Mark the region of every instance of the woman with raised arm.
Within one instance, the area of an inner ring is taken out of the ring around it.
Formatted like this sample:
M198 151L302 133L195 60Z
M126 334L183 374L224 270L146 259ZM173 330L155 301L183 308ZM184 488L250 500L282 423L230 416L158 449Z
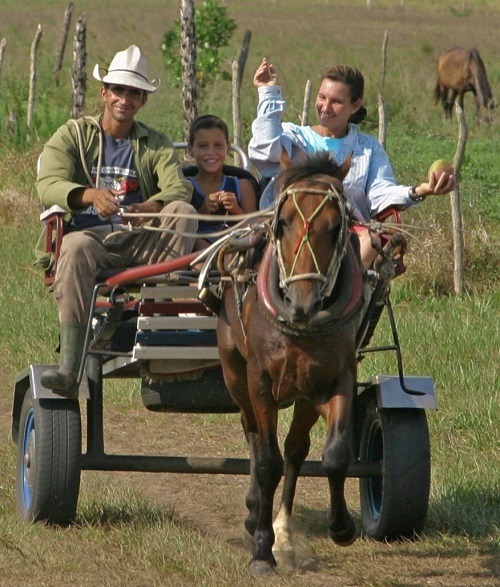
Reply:
M334 159L339 165L352 153L351 168L343 183L344 190L351 212L360 223L366 223L389 206L405 209L425 199L428 195L449 193L456 185L454 174L431 173L428 181L412 186L398 185L395 178L386 152L375 137L361 132L358 125L365 119L367 112L363 104L364 78L357 69L344 65L333 66L323 73L315 104L318 123L313 126L304 126L282 121L285 106L274 65L264 58L254 74L254 84L258 90L259 99L256 118L252 125L252 137L249 144L249 157L263 177L272 178L279 170L281 151L283 147L292 159L300 153L314 153L325 150L331 152ZM378 253L373 247L367 228L359 226L355 229L360 239L361 257L364 267L370 268ZM261 208L272 206L274 195L272 189L267 189L261 198Z

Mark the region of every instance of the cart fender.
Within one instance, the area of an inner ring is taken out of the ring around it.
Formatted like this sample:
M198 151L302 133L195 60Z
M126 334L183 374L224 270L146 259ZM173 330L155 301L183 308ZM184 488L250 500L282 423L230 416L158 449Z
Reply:
M16 376L14 387L14 394L12 416L12 439L16 443L19 429L19 419L22 406L25 395L28 390L33 400L48 399L67 400L64 396L59 395L51 390L46 388L41 385L40 380L41 375L45 370L59 367L56 365L31 365ZM79 390L79 399L90 399L90 395L86 377L83 377Z
M405 376L404 381L406 388L411 391L418 391L423 395L413 395L404 391L400 382L399 376L395 375L379 375L372 377L372 384L368 388L374 390L379 408L433 409L437 409L437 401L434 388L434 382L432 377L420 376Z

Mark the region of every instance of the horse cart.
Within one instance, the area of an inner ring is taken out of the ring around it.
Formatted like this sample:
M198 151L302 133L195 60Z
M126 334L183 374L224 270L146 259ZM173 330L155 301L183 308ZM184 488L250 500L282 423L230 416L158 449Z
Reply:
M206 413L235 413L241 411L226 389L222 372L217 339L218 289L225 277L214 265L206 264L200 270L199 252L160 264L132 268L103 279L95 285L92 310L89 317L77 399L65 398L40 385L40 374L50 366L31 364L17 376L14 387L12 419L12 437L17 446L16 496L19 514L24 520L65 525L71 523L76 514L81 474L85 470L162 472L248 475L251 471L250 461L242 458L159 456L107 453L105 445L103 406L106 382L114 378L137 378L141 379L142 401L146 409L163 412ZM394 352L399 372L394 375L376 374L368 381L355 381L349 435L350 458L345 475L359 478L361 512L364 534L378 540L411 537L423 529L427 513L430 483L430 448L426 411L437 406L431 377L404 376L400 344L386 280L373 271L370 287L371 296L364 308L356 333L356 361L371 353ZM63 227L60 213L49 211L44 214L48 227L48 247L60 247ZM369 346L382 311L388 315L392 338L387 346ZM305 459L299 475L317 477L326 475L321 462ZM244 239L226 240L237 254L253 240L246 233ZM82 410L86 410L86 446L82 447ZM390 214L398 216L398 211L390 210L383 216L385 221ZM47 272L45 282L50 283L54 273ZM216 256L213 248L204 257ZM285 409L294 402L284 402Z

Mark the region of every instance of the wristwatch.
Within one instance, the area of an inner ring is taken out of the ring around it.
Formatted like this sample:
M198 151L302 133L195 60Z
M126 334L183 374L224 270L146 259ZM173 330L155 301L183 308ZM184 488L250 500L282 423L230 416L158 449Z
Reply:
M416 190L416 186L411 186L409 189L408 194L411 200L415 202L420 202L425 200L426 196L421 196L417 195Z

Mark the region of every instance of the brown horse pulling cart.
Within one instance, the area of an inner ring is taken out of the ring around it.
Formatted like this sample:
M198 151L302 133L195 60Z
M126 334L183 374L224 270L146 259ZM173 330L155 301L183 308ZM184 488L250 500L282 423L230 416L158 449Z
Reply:
M477 110L478 121L482 120L482 112L486 110L488 118L491 122L496 104L487 76L485 67L477 49L466 50L460 47L452 47L440 52L436 64L437 81L434 94L436 104L441 102L447 118L451 118L451 112L455 100L463 109L464 103L464 95L467 91L473 93Z
M81 470L108 470L251 475L246 526L254 535L255 544L252 568L256 573L271 571L276 562L271 550L275 537L271 524L273 495L282 475L283 462L276 438L277 410L292 408L291 427L285 446L285 473L283 499L279 520L280 547L289 557L292 544L283 539L288 532L297 476L328 476L331 492L330 535L336 543L347 545L358 533L344 502L343 489L345 477L358 477L364 534L379 540L415 536L425 525L430 487L430 444L425 410L437 406L431 377L405 377L387 278L374 272L368 289L347 230L349 221L341 191L341 172L320 158L298 170L290 170L280 184L284 195L262 221L238 228L221 240L223 245L204 252L208 259L201 271L195 254L171 262L128 269L95 285L80 376L79 399L66 399L41 386L40 375L48 365L31 365L17 376L14 387L12 437L17 446L16 504L23 520L69 525L76 517ZM103 405L105 380L112 378L141 378L143 406L157 412L240 413L250 449L251 459L110 454L105 451ZM395 352L398 375L375 375L368 381L357 381L356 363L371 352ZM310 430L319 416L325 417L327 434L322 462L307 460ZM383 310L388 314L392 335L390 344L378 347L368 345ZM86 450L82 452L81 409L86 404L87 414Z

